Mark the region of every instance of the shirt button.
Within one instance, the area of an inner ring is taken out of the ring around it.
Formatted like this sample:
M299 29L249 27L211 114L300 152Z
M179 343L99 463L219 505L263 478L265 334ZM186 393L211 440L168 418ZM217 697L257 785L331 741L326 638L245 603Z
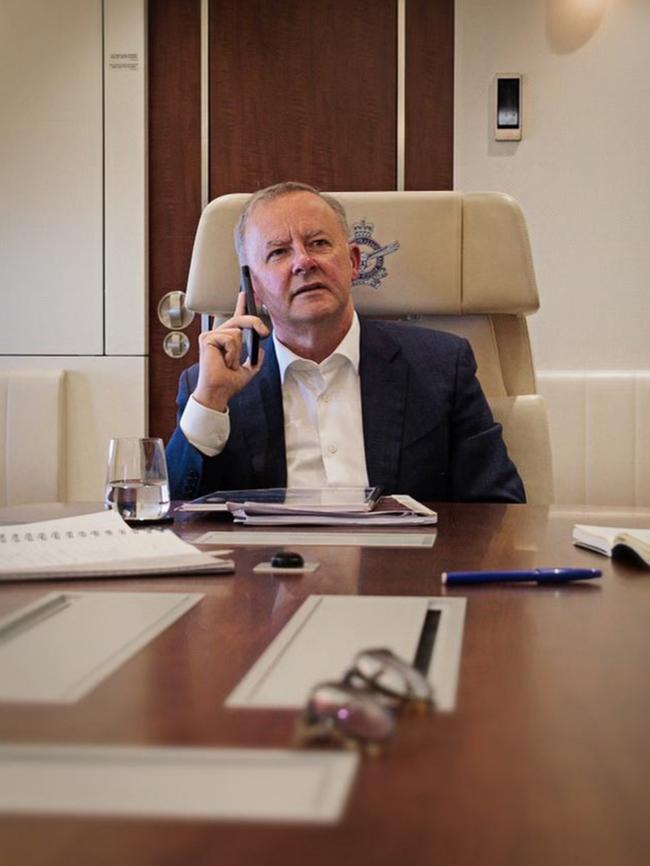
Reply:
M329 403L329 395L327 394L323 394L321 398L323 402L327 403L328 401Z
M337 451L337 447L333 445L329 445L328 448L328 452L331 454L335 454Z

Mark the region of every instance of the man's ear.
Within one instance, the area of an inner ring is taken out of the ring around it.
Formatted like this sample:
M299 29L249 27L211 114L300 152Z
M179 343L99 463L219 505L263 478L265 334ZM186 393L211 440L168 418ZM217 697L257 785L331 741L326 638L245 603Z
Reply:
M354 243L349 244L350 259L352 267L353 275L353 279L357 278L360 272L361 256L360 250L358 245Z
M256 287L256 281L254 276L251 271L251 277L253 288L253 292L258 313L260 315L264 317L268 317L268 310L262 296L258 291Z
M258 308L262 305L263 301L258 290L257 279L253 271L249 265L249 271L251 279L251 283L253 290L254 297L256 305Z

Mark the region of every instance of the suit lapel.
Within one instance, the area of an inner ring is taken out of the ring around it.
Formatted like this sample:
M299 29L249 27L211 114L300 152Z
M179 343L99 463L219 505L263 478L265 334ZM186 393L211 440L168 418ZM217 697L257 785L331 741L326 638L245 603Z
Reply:
M397 492L405 415L408 378L408 366L403 359L399 343L374 322L361 320L360 382L366 463L370 484L383 486L388 491ZM266 356L262 370L241 394L240 410L245 421L243 427L258 486L286 486L287 477L282 396L279 372L273 341L269 338L264 345Z
M244 423L243 428L255 476L260 487L285 487L287 478L282 394L278 366L272 339L268 339L263 345L265 352L264 364L261 371L241 393L240 409Z
M390 492L397 492L405 413L408 378L408 367L402 356L399 344L375 322L361 320L360 380L366 463L370 485L380 485Z

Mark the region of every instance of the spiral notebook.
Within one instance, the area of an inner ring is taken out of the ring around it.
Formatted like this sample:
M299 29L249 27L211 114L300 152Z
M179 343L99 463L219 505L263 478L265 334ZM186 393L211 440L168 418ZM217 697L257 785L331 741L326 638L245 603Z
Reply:
M146 529L132 529L114 510L99 513L28 524L0 526L0 581L43 579L105 578L128 576L149 576L171 574L232 573L235 564L230 560L199 552L194 546L182 540L170 530Z

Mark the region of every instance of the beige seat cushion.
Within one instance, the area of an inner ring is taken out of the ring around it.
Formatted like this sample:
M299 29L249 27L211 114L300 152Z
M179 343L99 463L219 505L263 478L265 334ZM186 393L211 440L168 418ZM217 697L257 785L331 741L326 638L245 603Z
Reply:
M65 370L12 370L0 373L0 505L14 505L32 503L61 501L65 499L65 459L64 448L65 390Z
M363 254L371 257L366 271L370 276L369 283L354 282L355 306L363 316L448 315L487 313L527 314L536 311L539 304L528 235L521 209L511 197L500 193L476 193L411 191L407 192L334 192L347 211L349 224ZM188 281L188 307L200 313L231 314L239 283L238 264L233 245L233 229L249 195L232 193L211 201L203 212L196 235ZM383 260L385 274L378 273L379 257ZM358 233L371 232L369 240Z
M540 395L525 395L514 397L488 398L495 420L503 425L503 435L511 458L517 467L525 485L528 503L539 505L547 505L553 503L554 497L551 449L547 415L544 400Z

